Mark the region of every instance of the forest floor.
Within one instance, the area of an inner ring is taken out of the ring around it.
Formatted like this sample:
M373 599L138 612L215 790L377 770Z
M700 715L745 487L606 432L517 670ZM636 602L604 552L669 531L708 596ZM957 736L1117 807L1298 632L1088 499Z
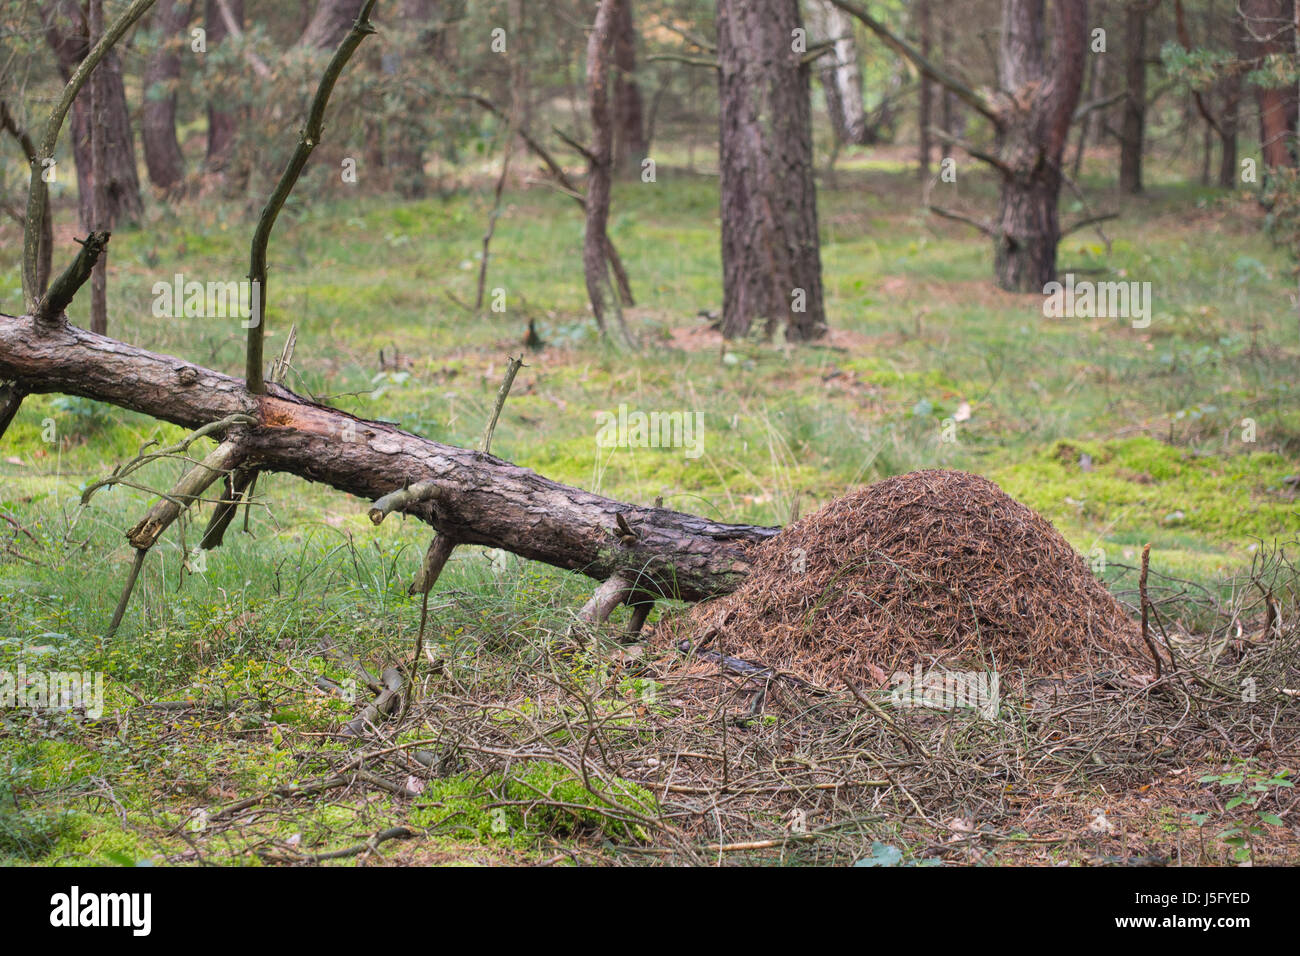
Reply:
M486 549L459 547L432 597L425 663L410 712L360 739L337 734L371 694L325 694L317 678L354 688L353 657L374 672L411 658L420 606L406 591L429 537L417 521L369 523L364 502L282 475L261 476L254 505L218 550L191 558L207 509L152 550L121 630L102 639L132 558L124 533L182 467L168 460L80 505L80 491L153 440L177 440L182 431L78 398L30 396L0 447L0 670L103 672L104 715L0 713L0 862L68 863L306 863L337 850L336 864L749 862L898 864L1300 862L1300 822L1289 777L1297 768L1296 643L1300 342L1290 262L1265 238L1253 199L1175 182L1153 164L1147 196L1122 198L1085 176L1091 206L1121 217L1064 241L1060 266L1080 279L1151 282L1151 325L1113 318L1043 318L1043 297L996 290L988 241L959 224L921 216L915 172L884 153L850 157L819 191L829 338L797 349L756 341L723 344L706 317L721 308L716 178L661 165L656 182L617 185L611 227L639 303L626 314L645 348L620 352L594 337L580 269L581 215L572 200L542 188L509 188L491 247L484 311L472 310L490 193L400 203L359 195L308 201L310 180L296 195L274 238L267 354L278 354L292 320L298 333L289 387L448 444L476 445L509 356L525 356L491 450L550 477L614 497L737 521L782 524L861 484L926 466L975 471L1050 520L1130 609L1142 546L1151 543L1152 595L1197 677L1154 690L1117 684L1059 688L1050 701L1009 695L996 721L970 711L886 710L887 697L774 695L755 709L745 679L714 670L712 707L696 673L586 633L574 623L591 581ZM154 283L237 279L244 273L251 218L228 203L152 205L146 225L112 237L109 332L145 347L238 373L244 336L237 319L154 318ZM701 414L699 444L669 448L598 448L596 413L620 409ZM978 216L992 208L992 182L964 170L931 199ZM19 311L17 235L0 225L0 311ZM1267 630L1261 586L1283 602L1281 632ZM522 347L530 319L546 346ZM1066 197L1067 222L1087 212Z

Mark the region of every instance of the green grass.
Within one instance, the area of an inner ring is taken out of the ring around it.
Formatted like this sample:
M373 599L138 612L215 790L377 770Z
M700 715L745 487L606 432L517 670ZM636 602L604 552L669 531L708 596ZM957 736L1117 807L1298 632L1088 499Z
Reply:
M1043 319L1040 298L995 291L987 242L954 224L922 220L912 171L868 155L849 156L819 199L828 313L834 336L801 350L753 342L677 347L721 301L716 179L659 165L658 183L618 185L611 227L639 299L628 318L648 344L640 355L617 352L594 337L582 280L580 212L570 199L541 189L508 191L492 248L488 289L505 289L507 311L474 318L451 300L472 301L489 198L477 193L400 205L365 195L298 196L272 242L268 354L277 354L292 320L299 334L290 385L360 415L391 420L440 442L476 444L509 354L518 354L529 318L550 347L527 357L496 433L493 451L556 479L614 496L739 521L784 523L797 495L804 514L854 485L920 467L957 467L985 474L1054 522L1078 549L1123 565L1151 541L1154 568L1210 583L1248 563L1256 543L1300 528L1290 476L1300 471L1300 353L1289 263L1262 237L1253 201L1184 185L1156 172L1148 198L1120 200L1092 179L1093 205L1121 210L1110 251L1094 233L1075 233L1060 250L1063 268L1152 283L1156 316L1147 330L1117 320ZM124 536L152 500L142 488L108 488L80 507L79 490L154 439L176 440L179 430L77 398L28 397L0 450L0 511L24 530L0 529L0 664L106 670L112 708L130 705L123 684L146 699L226 692L259 700L247 739L205 743L197 729L174 754L157 751L174 728L140 726L120 740L55 745L10 716L0 797L0 859L122 862L185 849L168 831L213 787L244 795L308 772L273 745L277 727L308 734L335 725L342 712L283 689L330 668L315 650L325 636L377 661L406 655L419 610L406 591L428 533L411 521L370 525L363 502L283 476L262 476L248 536L235 527L199 574L185 572L179 527L153 550L123 627L111 642L101 640L131 558ZM153 208L144 227L114 234L110 271L110 332L129 341L238 374L243 341L237 320L157 319L150 314L152 284L172 277L231 280L245 272L250 223L224 205L193 202L176 210ZM590 589L583 578L462 547L440 583L430 643L499 688L567 623ZM677 449L596 449L595 415L623 404L644 410L702 412L704 453L693 460ZM437 827L439 801L468 800L473 809L447 847L485 839L484 781L452 776L406 815L420 826ZM306 841L372 832L383 813L365 807L354 820L301 818ZM0 310L19 311L18 245L8 224L0 252ZM513 848L532 853L564 833L563 819L511 820ZM964 169L951 205L987 211L994 196L989 179ZM140 473L145 488L166 487L181 467L170 461ZM207 509L182 529L193 548ZM110 779L126 823L102 795ZM221 860L251 862L243 849L226 847ZM73 321L85 322L86 295L72 307ZM970 420L945 425L968 402Z

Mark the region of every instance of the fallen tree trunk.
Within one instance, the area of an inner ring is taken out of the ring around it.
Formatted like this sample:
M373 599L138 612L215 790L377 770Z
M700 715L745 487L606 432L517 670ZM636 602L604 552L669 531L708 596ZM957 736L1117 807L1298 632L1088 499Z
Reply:
M745 547L773 536L778 528L727 524L661 508L635 506L566 486L493 456L430 441L383 422L368 421L313 402L271 382L262 396L247 392L244 381L170 356L158 354L68 324L0 314L0 380L10 380L24 393L64 393L104 402L193 429L237 415L250 415L259 423L212 436L237 443L241 467L290 473L373 501L419 483L422 491L394 509L417 517L458 543L495 547L602 581L618 576L637 592L696 602L734 590L746 573Z

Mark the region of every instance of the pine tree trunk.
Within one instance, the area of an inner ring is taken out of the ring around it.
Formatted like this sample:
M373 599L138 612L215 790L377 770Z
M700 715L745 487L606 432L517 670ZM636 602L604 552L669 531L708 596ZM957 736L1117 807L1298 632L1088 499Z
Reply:
M640 90L635 78L637 33L633 16L631 0L618 0L613 25L613 63L616 73L614 88L614 165L625 175L633 176L639 173L642 162L649 152L646 139L643 102Z
M431 137L422 112L412 110L405 115L395 118L390 160L396 190L405 198L423 198L427 192L427 181L424 168L426 142ZM441 0L402 0L399 10L402 21L415 33L402 55L418 57L421 69L430 69L446 60L447 32L440 24L444 12Z
M181 71L180 45L186 40L184 29L189 19L192 0L159 0L152 20L158 44L148 57L143 78L143 102L141 114L141 135L146 167L151 184L168 194L179 187L184 177L184 158L176 135L177 86Z
M808 68L792 47L792 34L799 26L798 0L719 0L717 11L719 71L722 250L724 296L722 333L729 338L746 335L755 321L762 321L768 336L785 324L787 340L802 341L818 338L826 332L822 289L813 161Z
M932 97L934 86L924 75L920 80L918 124L919 157L918 174L923 179L929 176L931 146L930 129L932 122ZM931 14L929 0L918 0L916 7L922 55L928 58L931 53Z
M994 222L995 273L998 286L1009 291L1042 292L1044 285L1056 278L1056 254L1060 239L1059 204L1064 149L1081 89L1087 46L1086 0L1057 0L1054 20L1055 32L1050 71L1045 57L1044 0L1004 0L999 82L1006 94L1000 97L997 155L1002 171L998 214Z
M1145 127L1146 78L1145 48L1148 10L1146 0L1134 0L1125 7L1125 69L1127 96L1124 101L1120 140L1121 145L1120 168L1120 191L1127 194L1139 194L1142 190L1142 162Z
M1058 209L1061 180L1058 172L1043 165L1011 180L1004 180L1000 192L995 249L995 271L998 286L1009 291L1041 292L1044 286L1056 278L1056 256L1060 233Z
M106 159L102 184L105 194L110 227L139 219L143 213L132 132L126 100L121 63L116 50L110 50L95 68L103 83L102 131L105 138ZM66 81L89 51L89 23L79 5L73 0L56 0L41 6L46 38L55 53L60 72ZM80 223L82 231L90 231L93 220L94 166L91 154L91 90L88 82L73 102L71 124L73 152L77 173Z
M228 168L238 127L238 116L237 112L210 101L207 106L208 120L208 132L206 154L206 169L211 173L224 174ZM212 50L230 34L217 4L217 0L206 0L205 17L206 40L208 51ZM242 28L244 17L244 0L226 0L229 11L237 27Z
M1236 187L1238 174L1238 139L1243 88L1241 76L1234 71L1222 80L1221 87L1223 102L1220 125L1220 163L1218 175L1218 185L1222 188L1231 189ZM1230 13L1229 22L1234 39L1233 47L1240 57L1244 54L1245 41L1238 18Z
M1295 165L1293 142L1296 126L1294 111L1295 100L1294 89L1289 85L1285 87L1255 87L1259 118L1259 135L1263 163L1266 167L1275 168ZM1249 39L1245 44L1252 59L1273 54L1294 55L1292 32L1287 29L1292 19L1291 5L1283 0L1241 0L1240 6L1250 32L1263 40Z

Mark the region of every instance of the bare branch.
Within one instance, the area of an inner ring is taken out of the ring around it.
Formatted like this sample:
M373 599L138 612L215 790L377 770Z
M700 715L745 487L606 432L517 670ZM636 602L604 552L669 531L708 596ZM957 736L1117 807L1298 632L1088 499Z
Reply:
M1006 176L1015 175L1010 167L994 155L973 145L965 140L955 136L938 127L929 127L930 133L944 143L961 149L973 158L989 164Z
M966 224L978 230L992 239L996 234L991 224L987 222L981 222L958 213L929 204L926 208L931 212L941 217Z
M368 19L376 0L366 0L349 32L345 37L327 66L319 84L296 149L262 212L254 234L250 256L250 281L254 284L253 308L248 331L245 370L246 388L254 394L264 394L266 390L262 369L267 295L267 248L271 231L284 204L293 189L313 150L322 137L324 113L337 79L361 42L376 31Z
M589 162L593 161L594 155L590 149L573 138L562 129L557 126L553 126L552 129L563 142Z
M1090 216L1079 221L1068 227L1063 228L1061 232L1062 238L1075 232L1092 225L1119 218L1119 213L1113 212Z
M908 60L927 78L945 87L965 103L997 125L1001 124L1001 116L986 99L960 80L924 56L916 49L875 18L864 8L848 0L829 0L833 4L856 18L869 28L885 45Z
M1078 107L1073 115L1072 122L1079 122L1096 110L1105 108L1127 98L1129 94L1128 90L1124 89L1112 95L1095 99Z
M719 69L719 62L715 59L704 57L694 57L682 54L664 53L650 54L644 58L646 62L676 62L692 66Z

